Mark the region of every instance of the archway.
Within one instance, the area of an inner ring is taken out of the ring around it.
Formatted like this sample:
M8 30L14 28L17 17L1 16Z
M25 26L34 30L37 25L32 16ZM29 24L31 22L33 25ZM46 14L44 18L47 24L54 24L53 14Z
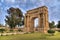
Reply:
M38 24L39 20L40 19L36 18L34 20L34 27L38 27Z
M34 30L34 19L37 18L39 19L38 26L38 31L41 32L45 32L46 33L49 28L48 19L48 11L46 6L44 6L31 10L27 11L27 14L25 16L25 31L28 32L33 32Z
M34 20L34 31L38 31L39 20L40 19L36 18Z

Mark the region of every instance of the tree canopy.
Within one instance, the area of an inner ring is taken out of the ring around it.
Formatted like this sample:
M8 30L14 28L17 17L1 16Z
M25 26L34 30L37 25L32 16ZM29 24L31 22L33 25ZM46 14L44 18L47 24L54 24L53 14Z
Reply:
M10 27L11 28L15 28L16 25L22 25L23 23L22 24L23 18L22 20L23 16L22 11L18 8L14 8L12 7L7 10L8 15L6 15L6 17L5 21Z
M53 21L49 23L49 24L50 29L53 28L57 27L55 26L55 22Z
M60 21L58 21L57 28L60 28Z

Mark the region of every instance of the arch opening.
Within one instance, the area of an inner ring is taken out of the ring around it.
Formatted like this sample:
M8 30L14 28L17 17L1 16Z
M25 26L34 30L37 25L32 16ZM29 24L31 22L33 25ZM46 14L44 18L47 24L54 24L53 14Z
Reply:
M40 19L36 18L34 20L34 26L35 28L38 27L38 26L39 22L38 24L39 20Z
M39 22L39 18L35 18L33 21L34 21L34 25L33 23L34 27L34 31L38 31Z

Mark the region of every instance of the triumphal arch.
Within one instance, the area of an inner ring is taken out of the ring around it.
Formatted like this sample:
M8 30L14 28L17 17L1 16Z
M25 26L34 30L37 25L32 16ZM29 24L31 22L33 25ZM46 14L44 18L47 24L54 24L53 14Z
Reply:
M26 15L25 16L25 31L28 32L34 32L35 31L34 28L34 19L38 18L39 19L38 24L38 28L37 28L39 32L43 32L46 33L49 27L48 20L48 8L46 6L42 6L42 7L37 8L27 11Z

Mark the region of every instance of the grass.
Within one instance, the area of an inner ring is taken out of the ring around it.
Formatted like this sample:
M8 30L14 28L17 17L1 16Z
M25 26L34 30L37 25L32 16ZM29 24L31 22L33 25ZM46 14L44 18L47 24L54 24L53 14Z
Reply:
M56 33L54 36L50 36L49 34L37 33L31 33L29 34L20 34L16 35L4 36L0 36L0 40L60 40L60 33Z

